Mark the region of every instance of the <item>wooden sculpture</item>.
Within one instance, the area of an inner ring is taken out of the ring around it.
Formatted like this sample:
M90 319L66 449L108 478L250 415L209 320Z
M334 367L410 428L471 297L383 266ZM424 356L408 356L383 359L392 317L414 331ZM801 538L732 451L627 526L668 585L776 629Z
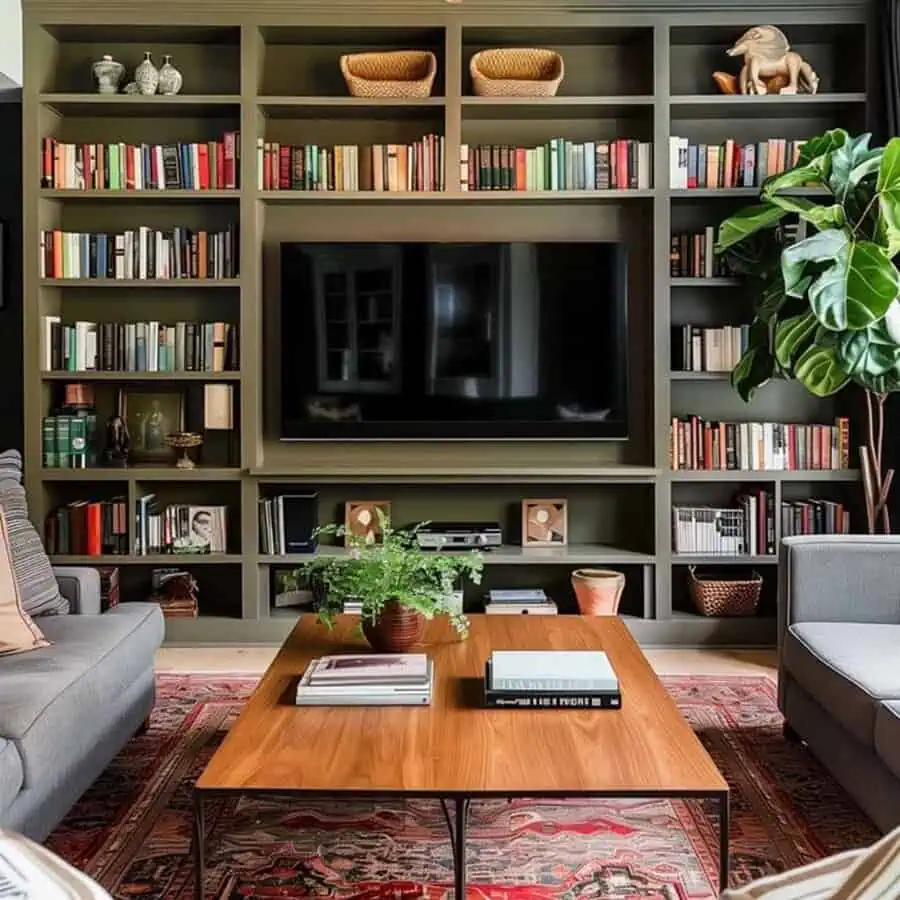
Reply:
M785 34L776 26L754 26L746 31L726 53L733 57L743 57L744 63L737 77L721 72L713 72L713 79L723 94L737 93L758 95L775 94L817 93L820 80L808 62L799 54L791 50Z

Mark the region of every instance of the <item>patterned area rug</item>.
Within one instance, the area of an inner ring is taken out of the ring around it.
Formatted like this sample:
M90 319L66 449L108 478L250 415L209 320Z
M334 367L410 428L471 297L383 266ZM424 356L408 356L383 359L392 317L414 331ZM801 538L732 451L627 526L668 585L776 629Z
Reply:
M633 800L572 803L556 801L474 802L469 833L469 900L574 900L579 897L618 900L709 900L716 896L717 835L700 802ZM305 803L224 800L208 806L207 820L211 827L207 897L259 900L274 898L340 898L344 900L449 900L453 897L451 850L444 821L437 803ZM193 899L190 787L237 715L255 679L194 676L160 676L158 702L149 733L132 741L50 838L48 845L119 898L150 900ZM874 827L803 747L783 741L772 681L764 678L665 678L666 685L732 785L732 885L875 840Z

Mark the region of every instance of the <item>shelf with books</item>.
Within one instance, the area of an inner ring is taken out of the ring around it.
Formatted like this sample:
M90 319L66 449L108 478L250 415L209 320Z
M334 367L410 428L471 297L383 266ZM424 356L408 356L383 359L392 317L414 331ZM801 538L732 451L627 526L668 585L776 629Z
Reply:
M84 371L41 371L40 378L45 381L166 381L240 381L242 374L238 371L212 372L186 371L164 372L108 371L88 370Z
M37 194L39 199L56 201L71 200L86 202L104 201L119 201L123 200L167 203L171 201L190 202L219 201L240 201L241 191L237 189L145 189L141 190L127 189L61 189L41 188Z
M705 371L696 371L670 370L669 377L671 381L706 381L723 382L730 381L731 375L730 371L713 372Z
M41 477L46 482L69 482L113 481L128 482L151 481L239 481L242 476L242 470L238 468L220 467L198 465L193 469L181 469L173 467L138 466L118 468L91 467L62 469L58 468L42 468Z
M267 118L328 120L335 119L357 119L430 118L441 114L446 102L444 97L407 98L395 97L309 96L263 96L256 99L258 110Z
M754 555L746 554L737 555L695 554L673 554L671 560L672 566L696 565L700 566L725 565L737 566L746 565L777 565L779 557L775 554L758 554Z
M207 278L194 277L190 278L168 278L164 279L154 278L136 279L114 278L41 278L38 283L41 288L115 289L157 288L172 289L238 289L242 286L240 278Z
M597 203L652 199L657 193L652 189L608 189L610 190L476 191L394 192L361 191L351 192L309 191L287 191L275 190L260 192L260 199L269 204L300 203L421 203L558 203Z
M238 108L241 101L239 94L181 94L172 96L160 95L82 93L78 92L49 92L39 94L38 102L48 109L65 116L97 117L112 112L122 115L167 118L220 117L229 113L228 107Z
M670 188L669 192L673 199L685 199L705 197L711 197L754 198L760 195L760 187L730 187L712 188L708 187L686 188ZM784 191L785 195L807 197L820 197L828 195L826 190L811 187L809 188L797 188Z
M708 287L712 288L733 287L739 286L741 283L740 279L732 277L672 277L669 284L673 287Z
M675 482L688 483L719 482L731 483L750 482L818 482L849 483L859 481L859 470L849 469L817 470L736 470L675 470L668 473L669 479Z
M489 119L493 121L526 118L536 119L605 118L610 116L625 118L648 115L652 110L655 98L651 95L574 96L564 95L549 97L498 97L466 96L461 99L463 117Z
M128 554L121 555L113 554L94 555L49 554L52 565L137 565L182 566L188 568L198 565L229 565L240 564L243 560L242 555L233 553L167 553L146 555Z

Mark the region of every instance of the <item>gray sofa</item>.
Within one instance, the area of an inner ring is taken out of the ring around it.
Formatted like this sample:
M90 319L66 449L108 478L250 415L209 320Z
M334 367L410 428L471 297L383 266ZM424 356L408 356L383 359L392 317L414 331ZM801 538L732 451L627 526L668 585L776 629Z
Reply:
M0 825L40 841L46 837L129 739L140 729L152 709L154 698L154 655L163 638L163 618L156 604L125 603L101 615L99 575L94 569L57 567L54 572L71 611L66 615L42 616L35 621L53 646L0 659Z
M789 736L799 736L884 832L900 824L900 536L818 536L786 538L782 543L779 571L778 635L779 639L779 702Z

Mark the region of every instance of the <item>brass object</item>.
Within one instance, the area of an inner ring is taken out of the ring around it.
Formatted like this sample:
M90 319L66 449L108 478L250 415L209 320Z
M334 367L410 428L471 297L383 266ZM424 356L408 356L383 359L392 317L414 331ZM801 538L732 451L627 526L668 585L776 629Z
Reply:
M185 432L181 432L166 435L166 442L171 448L182 451L182 455L175 461L175 467L181 469L194 469L196 464L190 458L188 454L188 450L198 447L203 443L203 436L197 433Z

